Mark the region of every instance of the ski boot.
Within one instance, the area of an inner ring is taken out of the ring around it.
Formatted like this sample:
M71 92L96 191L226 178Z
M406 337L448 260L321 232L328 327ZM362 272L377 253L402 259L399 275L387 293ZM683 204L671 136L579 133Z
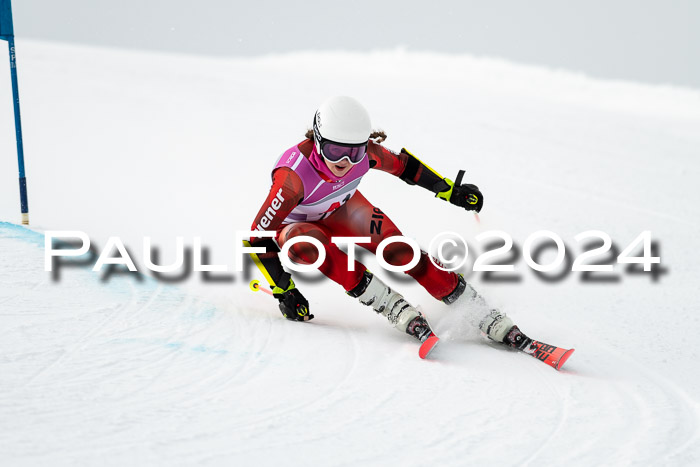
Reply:
M422 343L426 341L430 336L434 336L434 334L428 323L426 319L421 315L413 319L407 326L406 333L416 338Z
M365 271L362 279L358 285L353 289L346 293L351 296L359 299L362 304L370 306L378 313L386 317L391 324L397 329L403 332L407 332L408 326L413 320L422 315L399 293L394 291L369 271Z
M420 358L425 359L431 352L439 341L438 337L434 334L427 321L412 305L408 303L402 295L394 291L369 271L365 271L364 275L358 286L346 293L351 296L357 298L365 305L372 306L377 313L384 315L395 328L412 336L421 342L419 353Z
M517 325L513 325L510 329L504 338L503 341L504 344L518 350L525 350L529 346L532 341L531 339L520 331Z
M523 350L533 341L523 333L519 329L508 316L493 308L486 317L481 322L479 326L481 331L490 339L504 344L514 349Z
M446 304L451 305L458 301L461 296L465 297L459 302L461 303L468 300L473 304L481 308L487 308L488 305L484 298L469 284L466 281L461 273L458 273L458 283L454 290L448 295L441 300Z
M511 341L507 342L504 340L510 336L511 330L516 327L511 319L506 315L495 309L492 309L482 320L479 325L480 329L489 339L509 345ZM513 334L512 338L517 340L517 335Z

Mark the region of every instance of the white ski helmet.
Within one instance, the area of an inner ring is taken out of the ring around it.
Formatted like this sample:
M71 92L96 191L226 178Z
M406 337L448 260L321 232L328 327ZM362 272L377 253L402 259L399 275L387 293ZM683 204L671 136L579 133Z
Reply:
M353 145L367 144L371 131L371 124L368 112L358 101L353 98L345 96L337 96L328 99L321 104L315 114L313 123L314 137L317 152L321 153L321 143L327 140L332 142Z

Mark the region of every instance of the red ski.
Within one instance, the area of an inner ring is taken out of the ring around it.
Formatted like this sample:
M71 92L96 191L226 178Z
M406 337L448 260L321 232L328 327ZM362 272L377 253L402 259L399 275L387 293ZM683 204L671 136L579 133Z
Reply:
M558 370L560 369L573 353L575 349L567 349L526 338L531 342L525 343L519 350L541 361Z
M560 369L573 353L575 349L569 349L563 348L533 340L523 334L515 327L520 338L518 340L518 347L511 345L511 347L523 352L537 359L558 370ZM419 355L421 359L426 359L439 342L439 338L432 332L429 337L422 343L419 349Z
M432 332L429 337L422 343L419 349L419 355L421 359L425 359L431 352L435 347L439 341L439 338Z

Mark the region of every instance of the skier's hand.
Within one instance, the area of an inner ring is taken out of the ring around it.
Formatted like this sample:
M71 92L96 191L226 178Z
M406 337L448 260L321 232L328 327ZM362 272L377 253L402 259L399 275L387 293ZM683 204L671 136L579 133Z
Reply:
M446 183L451 184L450 189L437 194L437 197L444 199L455 205L463 208L469 211L473 211L480 212L483 206L483 195L477 186L473 184L462 184L461 182L464 174L464 170L459 170L456 181L453 183L445 178Z
M284 317L290 320L299 321L307 321L313 319L314 315L309 313L309 303L301 293L295 286L294 282L290 278L290 285L285 291L279 287L273 287L273 296L279 300L279 308Z
M449 200L452 204L462 207L466 210L480 212L483 206L483 195L477 186L472 184L465 184L459 185L455 184L453 188L451 196Z

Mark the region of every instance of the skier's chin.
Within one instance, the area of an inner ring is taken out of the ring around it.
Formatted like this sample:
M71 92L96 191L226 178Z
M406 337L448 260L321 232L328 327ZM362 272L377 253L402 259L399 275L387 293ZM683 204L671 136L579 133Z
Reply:
M349 164L345 166L340 166L342 165L335 164L330 167L332 172L335 176L341 177L348 173L350 169L352 166Z

